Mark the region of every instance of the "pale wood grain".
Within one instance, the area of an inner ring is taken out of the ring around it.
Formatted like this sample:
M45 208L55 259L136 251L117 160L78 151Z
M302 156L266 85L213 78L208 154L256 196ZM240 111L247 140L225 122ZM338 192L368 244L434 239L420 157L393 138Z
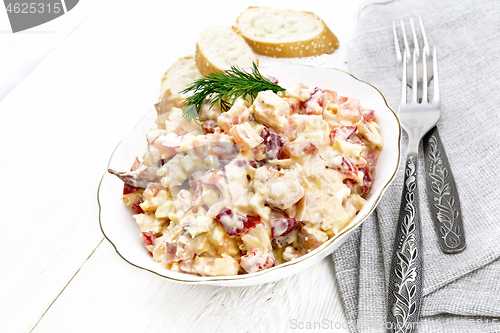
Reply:
M304 324L304 331L314 332L316 330L305 330L306 322L317 322L335 328L335 332L348 332L334 277L331 260L327 258L308 270L291 277L272 283L249 287L225 287L184 285L172 282L145 271L139 270L120 259L110 244L104 241L53 305L34 329L33 333L72 332L229 332L289 332L302 331L294 328L293 319Z
M129 265L116 255L107 242L102 243L87 263L88 258L103 239L98 226L97 187L113 149L158 98L159 84L164 71L178 58L194 52L194 41L200 31L215 24L231 25L240 11L251 3L226 1L197 3L197 10L193 12L188 2L174 3L156 0L141 7L142 2L110 0L55 50L0 103L0 155L4 158L1 162L3 215L0 224L2 231L0 246L0 332L39 332L184 332L195 326L209 332L214 324L221 332L229 331L232 324L249 331L276 329L280 331L290 330L288 319L310 322L325 319L344 320L330 263L326 260L305 272L278 283L248 288L225 289L216 287L178 285L141 271ZM339 20L334 9L344 6L341 0L325 2L276 1L273 6L314 11L320 14L342 42L342 28L352 31L354 24L347 22L349 14ZM254 1L251 5L267 5L266 1ZM190 13L186 17L172 13Z

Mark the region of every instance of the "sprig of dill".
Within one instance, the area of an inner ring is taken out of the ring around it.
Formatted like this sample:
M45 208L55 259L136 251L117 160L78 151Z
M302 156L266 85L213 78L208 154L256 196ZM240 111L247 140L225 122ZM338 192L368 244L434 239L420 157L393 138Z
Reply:
M232 66L229 70L210 73L203 78L195 81L180 93L184 94L191 92L194 94L186 98L186 106L184 107L182 117L187 119L190 122L200 123L199 115L202 105L207 98L209 98L211 107L219 103L222 112L228 111L234 103L236 99L240 97L252 103L260 91L271 90L274 92L284 91L285 89L266 78L260 73L255 63L253 63L252 73L248 73L236 66Z

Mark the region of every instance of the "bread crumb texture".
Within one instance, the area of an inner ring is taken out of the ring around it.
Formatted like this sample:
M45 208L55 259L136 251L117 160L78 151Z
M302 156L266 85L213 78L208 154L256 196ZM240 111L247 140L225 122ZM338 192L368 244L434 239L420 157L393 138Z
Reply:
M333 53L338 47L339 43L337 38L320 17L310 12L278 9L274 9L267 7L249 7L238 16L234 30L244 37L247 42L256 53L268 56L289 58L294 57L306 57L319 55L327 53Z
M180 92L197 79L202 78L202 76L200 72L197 68L194 56L191 55L181 58L172 64L164 75L161 80L160 96L160 100L167 89L170 89L172 93L176 94Z
M243 38L234 31L231 27L221 26L215 26L204 31L199 35L196 47L195 61L198 69L204 76L212 72L230 69L231 64L243 68L251 67L253 62L258 63L257 58L250 47Z

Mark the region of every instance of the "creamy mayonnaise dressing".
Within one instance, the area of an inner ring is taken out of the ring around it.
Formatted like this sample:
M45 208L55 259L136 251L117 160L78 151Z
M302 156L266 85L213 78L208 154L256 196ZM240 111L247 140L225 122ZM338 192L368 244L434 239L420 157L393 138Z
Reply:
M156 128L150 130L146 137L148 145L142 160L136 162L130 171L123 173L112 171L125 182L124 202L138 213L133 216L140 228L146 249L152 254L153 259L168 269L206 276L231 275L256 272L295 259L316 248L346 227L362 207L372 183L377 157L383 146L375 111L364 109L357 98L340 96L335 92L318 88L310 89L302 84L296 84L283 92L261 91L252 103L239 98L228 112L220 112L217 106L202 105L201 116L205 123L203 127L182 118L183 98L167 90L157 107Z

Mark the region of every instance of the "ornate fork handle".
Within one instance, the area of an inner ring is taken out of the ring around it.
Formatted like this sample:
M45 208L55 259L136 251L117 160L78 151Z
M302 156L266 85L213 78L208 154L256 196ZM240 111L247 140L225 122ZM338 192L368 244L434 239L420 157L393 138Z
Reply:
M401 205L396 232L388 289L388 301L387 332L395 333L400 332L416 332L420 311L422 295L422 270L423 266L422 255L422 244L421 227L417 180L417 154L411 151L407 157Z
M436 231L438 235L441 248L444 253L451 254L462 252L466 247L465 237L458 193L453 175L436 127L435 127L428 132L424 138L424 154L426 169L426 178L429 202Z

